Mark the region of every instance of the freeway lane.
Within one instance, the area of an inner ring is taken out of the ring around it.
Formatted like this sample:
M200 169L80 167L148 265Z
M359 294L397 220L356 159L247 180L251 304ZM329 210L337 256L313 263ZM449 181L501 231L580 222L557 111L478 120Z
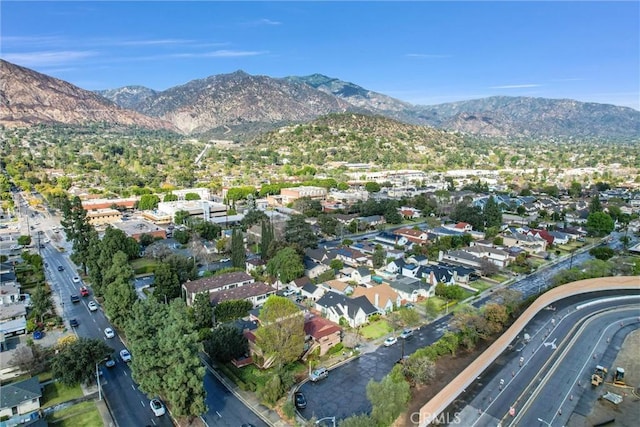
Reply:
M595 364L607 362L601 358L608 344L605 339L613 337L614 331L603 331L609 324L618 325L621 320L628 325L630 319L638 320L640 296L636 295L621 300L617 296L576 310L575 297L569 307L557 307L556 311L545 311L531 321L527 328L532 340L528 344L518 340L511 351L506 351L463 395L459 396L456 406L449 409L450 417L455 411L463 425L475 426L516 425L538 425L537 418L542 414L549 414L549 408L538 408L534 411L524 411L528 401L543 402L548 406L556 405L551 414L558 410L562 400L555 395L569 389L581 378L583 384L587 381ZM550 388L534 392L535 388L544 382L545 378L549 379ZM552 373L551 367L558 360L566 365ZM574 394L576 404L579 390L572 390L567 396ZM508 414L512 406L515 410L516 420ZM579 340L578 345L568 344L574 337ZM567 420L571 412L568 407L564 411ZM524 413L538 414L532 419ZM460 412L456 409L469 401ZM523 421L517 418L526 416L530 418ZM584 331L576 333L584 323ZM606 336L595 346L601 336Z

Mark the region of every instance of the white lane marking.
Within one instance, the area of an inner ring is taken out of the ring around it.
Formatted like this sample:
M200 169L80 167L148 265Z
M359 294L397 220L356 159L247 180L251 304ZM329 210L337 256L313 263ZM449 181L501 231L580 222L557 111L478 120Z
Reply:
M132 383L131 386L134 391L135 389L135 387Z
M222 416L217 410L216 413L221 419L222 417Z
M152 419L151 420L154 426L155 425L156 425L155 421Z
M143 407L145 406L144 402L141 400L140 402Z
M128 376L127 372L125 371L123 371L124 375L127 376Z

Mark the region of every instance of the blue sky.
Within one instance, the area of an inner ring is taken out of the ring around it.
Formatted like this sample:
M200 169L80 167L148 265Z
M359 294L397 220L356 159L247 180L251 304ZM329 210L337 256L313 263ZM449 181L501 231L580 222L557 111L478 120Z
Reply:
M277 77L322 73L411 103L428 105L497 95L563 98L640 108L640 1L609 2L479 2L415 2L151 2L24 2L3 1L0 7L1 23L0 58L68 81L88 90L103 89L135 84L162 90L191 80L241 69L249 73Z

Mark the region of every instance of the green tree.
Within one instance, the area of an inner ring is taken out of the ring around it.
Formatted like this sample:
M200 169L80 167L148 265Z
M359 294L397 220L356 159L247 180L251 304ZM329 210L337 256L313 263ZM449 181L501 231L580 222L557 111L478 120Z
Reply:
M156 268L154 272L154 287L153 296L160 302L167 302L175 298L181 297L181 286L177 272L173 269L171 265L166 263L160 263Z
M215 322L218 323L222 323L236 320L247 316L248 312L253 308L253 304L249 301L243 299L239 300L230 300L221 302L215 306L214 310Z
M50 296L46 291L43 284L39 284L35 289L31 295L31 304L32 302L31 315L32 315L40 320L40 322L43 322L45 314L49 312L53 306Z
M20 235L17 240L18 245L25 246L27 246L31 244L32 239L30 235Z
M158 196L154 194L143 194L138 202L137 209L142 211L143 210L151 210L156 209L160 200Z
M153 299L147 299L134 304L125 327L132 356L132 376L139 385L140 389L149 395L161 396L169 403L175 416L197 416L205 411L203 381L205 372L200 362L198 354L198 335L195 331L195 326L187 314L187 309L183 301L177 299L168 305L161 304Z
M180 210L175 212L174 219L175 224L181 225L185 224L186 221L190 216L189 212L184 210Z
M273 224L269 221L261 221L261 232L260 251L260 255L262 260L266 260L268 257L269 249L271 244L274 240L274 231Z
M72 386L79 383L88 383L95 379L95 365L101 362L114 351L101 340L81 337L81 338L66 344L59 348L57 354L54 355L51 361L52 374L64 384L68 386Z
M370 427L375 425L370 415L366 414L360 414L358 415L353 415L344 419L339 422L339 427Z
M604 211L598 194L597 194L591 199L589 207L589 213L591 214L600 212Z
M244 237L242 231L239 229L234 229L232 234L231 249L231 258L233 267L245 269L246 259L246 253L244 243Z
M304 317L295 304L287 298L273 295L269 297L260 311L259 317L262 325L256 331L256 344L262 351L266 362L270 362L279 368L286 364L297 360L303 352L305 336L304 327Z
M569 196L573 198L579 198L582 194L582 186L579 182L575 181L572 181L570 185L568 192Z
M607 213L601 212L595 212L589 214L587 220L586 226L588 233L592 236L601 237L606 235L610 233L614 230L615 225L613 220Z
M317 237L303 215L295 214L290 217L285 226L284 235L284 240L291 245L295 245L298 250L302 251L307 248L317 248Z
M415 385L423 385L428 383L435 378L436 370L435 364L429 357L422 355L424 356L410 357L405 360L402 366L404 374L410 382Z
M79 197L75 196L72 200L65 198L62 203L62 215L61 224L65 232L67 239L73 243L73 249L72 260L76 263L82 265L85 275L87 272L86 260L89 252L89 242L91 233L94 229L88 222L86 210L82 207L82 203Z
M214 330L211 338L205 341L204 346L205 352L211 357L222 363L226 363L235 358L242 356L248 352L248 342L239 328L231 324L219 324Z
M281 283L288 283L297 278L301 277L304 273L304 267L300 255L291 247L287 247L275 253L277 254L267 262L267 273L273 277L278 278Z
M175 240L179 243L184 245L188 243L191 237L191 233L187 230L183 230L177 229L175 230L174 230L172 235Z
M377 245L372 256L372 261L374 269L375 268L379 268L383 266L385 262L386 258L386 251L379 245Z
M210 301L210 296L208 292L201 292L196 294L192 307L193 311L194 324L197 329L211 328L213 325L213 308Z
M108 315L112 323L121 327L127 318L133 304L137 301L137 297L135 291L129 282L125 281L121 278L117 278L114 282L108 284L104 294L105 299L104 304L106 314Z
M341 270L344 266L344 262L337 258L335 258L331 260L329 265L332 270Z
M256 224L267 222L270 220L263 211L256 209L249 210L241 221L241 225L245 230Z
M608 247L604 246L602 247L596 247L589 250L589 254L593 256L598 259L606 261L611 258L615 255L615 251Z
M490 196L485 205L483 211L485 229L488 228L495 228L499 230L502 224L502 211L499 205L495 200L493 196Z
M199 219L193 221L192 228L200 237L200 238L211 241L215 239L220 236L221 231L221 227L216 224Z
M374 193L382 191L381 190L381 185L375 182L366 182L365 185L365 190L370 193Z
M163 201L166 202L176 201L178 200L178 196L172 193L165 194Z
M185 200L188 201L201 200L200 195L196 193L186 193L185 196Z
M395 380L390 373L384 377L380 382L370 380L366 388L367 396L372 405L371 417L374 421L373 425L384 426L390 426L394 421L406 407L410 397L410 385L405 379Z

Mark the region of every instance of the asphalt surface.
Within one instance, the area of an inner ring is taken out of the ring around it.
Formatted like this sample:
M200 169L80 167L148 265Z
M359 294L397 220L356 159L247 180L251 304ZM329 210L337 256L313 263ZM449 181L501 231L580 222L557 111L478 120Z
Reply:
M448 410L446 418L459 420L460 425L471 426L521 425L526 426L545 425L536 419L541 417L554 425L564 425L578 403L583 402L584 409L588 410L583 401L591 396L590 377L596 364L611 366L619 347L614 342L622 342L627 332L640 327L640 295L619 297L607 293L597 299L589 295L581 301L574 297L557 305L554 310L543 311L528 324L526 331L532 339L527 343L521 338L513 343L513 347L502 354ZM597 302L585 307L584 302ZM515 415L508 414L512 407Z

